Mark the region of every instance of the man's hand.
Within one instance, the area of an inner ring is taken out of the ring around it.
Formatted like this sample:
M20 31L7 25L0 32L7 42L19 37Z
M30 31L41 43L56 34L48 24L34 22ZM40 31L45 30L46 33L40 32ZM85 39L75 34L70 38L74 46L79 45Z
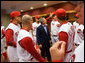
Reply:
M67 44L63 41L58 41L60 42L56 42L50 49L50 50L52 61L61 60L63 60L65 55L65 46Z
M41 51L38 47L38 49L36 49L39 54L41 55Z
M41 45L40 43L39 48L42 48L42 44Z
M49 17L52 17L53 13L52 14L51 12Z

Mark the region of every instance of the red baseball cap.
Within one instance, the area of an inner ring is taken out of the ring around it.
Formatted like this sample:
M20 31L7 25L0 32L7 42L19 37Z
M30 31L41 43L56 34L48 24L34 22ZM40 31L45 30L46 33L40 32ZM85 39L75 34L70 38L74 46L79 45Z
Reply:
M54 11L53 14L56 14L56 11Z
M12 22L12 19L9 21Z
M56 15L59 17L63 17L64 15L64 18L66 14L66 10L61 8L60 8L56 10Z
M38 19L39 17L40 16L35 16L35 19Z
M76 14L76 17L79 18L79 14Z
M22 14L18 11L14 11L10 13L11 18L13 18L21 15Z

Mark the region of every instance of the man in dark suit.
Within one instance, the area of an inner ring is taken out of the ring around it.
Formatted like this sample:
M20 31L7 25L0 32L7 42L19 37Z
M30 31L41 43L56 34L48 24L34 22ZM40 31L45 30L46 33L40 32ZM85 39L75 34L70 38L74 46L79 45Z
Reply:
M51 61L51 58L49 50L50 46L50 44L51 40L49 31L47 26L46 23L47 22L45 18L43 17L44 18L40 18L41 25L37 28L36 36L37 38L37 42L41 50L41 55L44 59L46 55L48 61Z

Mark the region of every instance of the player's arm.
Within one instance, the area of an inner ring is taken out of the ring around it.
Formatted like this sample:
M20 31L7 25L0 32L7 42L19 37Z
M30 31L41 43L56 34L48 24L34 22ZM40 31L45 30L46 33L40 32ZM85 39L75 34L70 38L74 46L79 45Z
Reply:
M52 17L53 13L49 15L50 16L46 18L47 21Z
M66 53L67 48L68 36L69 35L65 32L61 31L60 33L59 31L59 41L65 41L66 42L65 51Z
M40 62L46 62L46 60L39 55L35 48L31 38L30 37L26 37L20 41L20 43L21 47L22 47L30 53L34 58Z
M12 46L16 47L17 43L15 42L13 38L14 38L13 35L13 30L9 29L6 31L6 44Z

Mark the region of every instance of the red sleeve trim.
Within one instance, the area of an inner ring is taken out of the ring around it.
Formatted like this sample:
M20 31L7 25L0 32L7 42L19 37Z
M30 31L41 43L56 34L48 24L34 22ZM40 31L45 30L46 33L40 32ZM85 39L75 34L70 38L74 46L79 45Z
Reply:
M47 21L50 17L47 17L49 18L46 18Z
M5 32L3 28L2 30L2 34L6 35L5 34Z

